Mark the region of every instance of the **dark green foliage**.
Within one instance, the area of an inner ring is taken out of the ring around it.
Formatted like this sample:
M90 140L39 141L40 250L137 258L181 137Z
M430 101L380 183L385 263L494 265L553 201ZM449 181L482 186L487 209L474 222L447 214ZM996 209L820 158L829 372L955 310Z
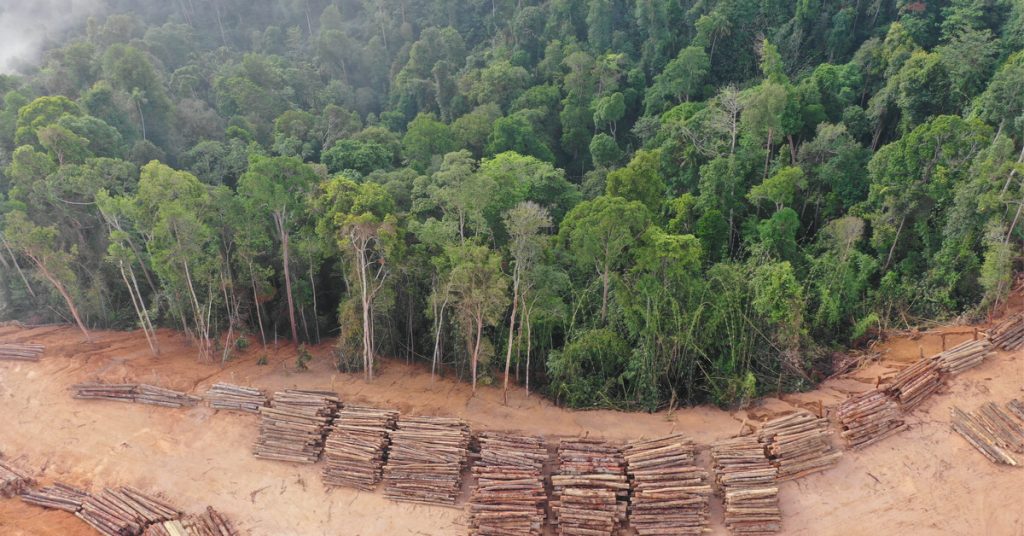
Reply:
M186 329L201 355L213 359L224 331L265 346L283 338L311 344L334 336L339 369L365 371L383 355L427 362L434 372L492 382L508 367L523 381L570 406L657 409L673 402L734 404L768 392L806 386L829 365L820 357L891 327L959 315L979 315L1008 299L1024 238L1024 6L1011 1L890 2L605 0L394 2L116 2L96 7L94 18L49 41L39 64L0 79L0 317L56 322L77 314L84 328Z

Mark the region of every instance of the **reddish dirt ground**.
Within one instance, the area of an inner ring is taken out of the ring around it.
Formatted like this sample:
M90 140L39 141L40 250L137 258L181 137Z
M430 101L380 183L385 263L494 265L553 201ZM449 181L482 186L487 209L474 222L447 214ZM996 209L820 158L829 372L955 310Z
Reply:
M0 452L46 481L59 480L91 488L126 484L159 492L186 511L197 512L211 504L234 520L242 530L255 535L465 535L467 518L462 509L401 504L386 500L381 494L323 487L319 467L257 460L249 451L258 429L256 416L214 411L206 407L180 409L71 399L68 386L81 381L142 382L201 394L219 380L276 390L288 387L334 389L348 402L398 408L405 414L461 416L477 430L496 429L559 437L584 434L619 441L683 431L702 444L733 436L750 423L799 407L830 407L850 395L883 383L910 360L940 351L941 339L935 334L896 337L878 347L883 359L825 383L814 391L766 399L744 410L728 411L706 406L652 414L566 410L516 388L505 406L499 388L483 387L474 395L466 384L446 379L431 380L429 371L390 360L371 384L356 375L339 374L332 366L327 345L316 349L308 371L294 371L294 348L251 349L224 365L196 363L195 350L176 332L160 331L161 357L152 357L141 333L97 332L88 344L74 328L49 326L36 328L0 327L0 342L38 342L47 346L41 362L0 362ZM954 403L972 411L984 401L1004 402L1024 395L1024 355L1003 352L956 378L909 416L910 429L862 451L847 451L834 469L780 485L785 535L1024 535L1024 469L992 465L949 428L949 408ZM0 535L93 535L86 525L67 513L41 510L10 499L0 501ZM712 512L713 534L725 534L719 505ZM971 335L949 336L950 346ZM263 353L270 357L267 366L256 365Z

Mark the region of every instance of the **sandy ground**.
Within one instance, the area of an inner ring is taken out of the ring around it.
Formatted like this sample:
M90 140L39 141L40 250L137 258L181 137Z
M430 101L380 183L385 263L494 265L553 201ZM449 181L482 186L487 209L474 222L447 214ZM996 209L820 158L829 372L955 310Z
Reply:
M499 388L484 387L474 396L467 385L446 379L431 380L428 370L394 361L386 362L374 383L334 371L325 347L316 349L309 371L294 371L294 350L252 348L225 365L199 363L184 337L172 331L160 332L161 357L154 359L140 333L97 332L89 344L72 327L0 328L0 342L40 342L48 348L38 363L0 362L0 452L38 474L42 483L57 480L92 488L125 484L160 492L184 510L198 512L210 504L233 519L241 529L255 535L465 535L467 518L462 509L401 504L384 499L383 494L324 488L319 477L319 467L258 460L249 453L257 432L257 417L205 408L177 409L72 399L67 388L78 381L143 382L202 394L218 380L276 389L291 387L335 389L348 402L398 408L405 414L453 415L468 419L474 428L519 431L555 438L583 434L619 441L683 431L703 444L735 435L748 424L799 407L830 407L850 394L872 388L923 352L929 356L941 349L939 336L898 337L881 346L883 360L826 383L815 391L766 399L749 408L731 412L712 407L690 408L669 413L638 414L609 411L570 412L517 388L504 406ZM847 452L834 469L781 485L780 499L786 535L1024 535L1024 469L992 465L949 429L949 408L954 403L971 410L989 399L1001 403L1024 394L1024 355L1002 353L953 380L909 417L910 429L862 451ZM42 510L13 499L0 501L0 535L91 535L91 529L69 514ZM717 501L712 514L713 534L725 534ZM263 353L269 354L269 365L255 364ZM970 335L948 337L950 346Z

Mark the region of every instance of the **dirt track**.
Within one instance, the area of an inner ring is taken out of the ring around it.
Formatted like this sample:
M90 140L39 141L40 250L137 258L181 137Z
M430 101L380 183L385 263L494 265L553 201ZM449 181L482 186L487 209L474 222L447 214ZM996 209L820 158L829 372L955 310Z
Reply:
M160 332L161 358L151 358L144 338L138 333L98 332L90 345L72 328L0 328L0 342L33 341L48 346L39 363L0 362L0 452L42 475L42 481L61 480L89 487L128 484L161 492L186 511L199 511L210 503L253 535L465 535L466 517L461 509L405 505L386 500L382 494L323 488L319 467L256 460L249 450L256 433L256 417L198 408L184 410L72 399L66 389L73 383L90 380L142 382L201 393L220 380L268 388L331 388L346 401L399 408L404 414L460 415L478 429L515 430L555 437L587 433L615 441L683 431L703 443L735 435L744 424L802 405L833 404L851 393L866 390L923 351L929 355L939 350L940 338L894 339L884 346L886 359L811 392L765 400L755 407L731 413L707 406L669 413L629 414L610 411L570 412L517 389L504 407L499 389L484 388L474 397L466 384L442 379L433 382L421 369L389 361L373 384L334 371L323 347L307 372L293 372L293 350L269 351L269 365L255 365L262 348L254 348L225 366L200 364L182 336L172 331ZM835 469L781 485L785 535L1024 535L1024 469L993 466L949 429L949 408L954 402L969 410L990 399L1001 402L1024 395L1024 357L1002 353L955 379L909 418L911 429L860 452L847 452ZM16 500L0 500L0 535L92 535L91 530L71 515L27 506ZM714 534L724 534L719 511L713 511Z

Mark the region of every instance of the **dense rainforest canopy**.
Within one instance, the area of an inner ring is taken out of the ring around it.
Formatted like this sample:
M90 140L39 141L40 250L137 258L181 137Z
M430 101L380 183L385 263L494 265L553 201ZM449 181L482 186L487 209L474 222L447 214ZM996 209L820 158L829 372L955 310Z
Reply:
M656 409L667 404L740 401L765 392L809 386L830 371L832 352L887 327L988 310L1007 295L1020 259L1024 182L1024 3L1013 0L217 0L203 1L107 0L97 14L47 46L41 58L0 79L0 319L76 322L80 328L139 328L150 337L160 325L185 331L205 360L230 360L236 348L337 338L337 367L371 374L381 355L399 357L475 383L518 381L570 406Z

